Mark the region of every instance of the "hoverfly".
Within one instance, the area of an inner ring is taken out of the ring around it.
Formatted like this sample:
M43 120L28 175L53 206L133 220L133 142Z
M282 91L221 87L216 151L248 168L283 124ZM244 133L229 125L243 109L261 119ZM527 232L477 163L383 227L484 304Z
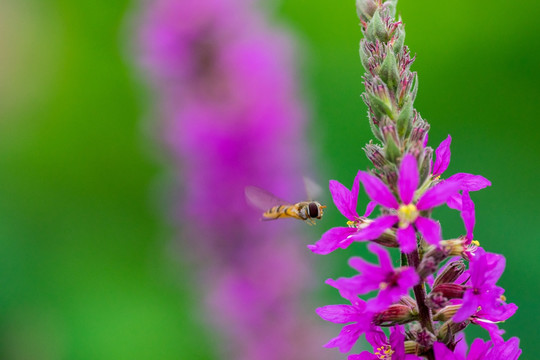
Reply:
M282 218L292 218L304 221L311 225L315 224L315 219L321 219L323 215L323 210L327 207L313 200L313 196L321 193L321 188L311 180L304 177L304 183L309 200L300 202L293 204L279 198L267 191L254 186L249 186L245 188L245 193L247 201L252 205L264 212L261 220L274 220Z

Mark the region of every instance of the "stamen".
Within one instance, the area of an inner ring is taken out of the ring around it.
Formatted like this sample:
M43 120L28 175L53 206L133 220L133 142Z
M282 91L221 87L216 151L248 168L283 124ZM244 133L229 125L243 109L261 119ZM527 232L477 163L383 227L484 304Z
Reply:
M401 205L398 211L398 216L400 221L399 224L400 228L405 228L415 221L419 214L418 210L415 205L411 203L412 204L405 205Z

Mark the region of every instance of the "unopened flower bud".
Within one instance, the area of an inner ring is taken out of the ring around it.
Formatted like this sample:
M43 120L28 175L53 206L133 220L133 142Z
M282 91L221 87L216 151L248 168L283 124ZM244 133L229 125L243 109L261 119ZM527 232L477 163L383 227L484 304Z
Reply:
M356 7L358 16L362 21L367 22L372 18L375 12L378 8L378 2L375 0L357 0L356 3Z
M460 304L456 305L450 305L445 307L438 312L433 316L433 320L438 321L447 321L451 319L457 312L461 307L463 305Z
M460 275L462 275L466 268L466 267L463 261L462 260L451 262L435 280L433 286L436 287L441 284L448 283L452 283L459 278Z
M414 341L408 340L404 342L405 348L405 353L408 354L419 354L420 352L420 348L419 344Z
M447 256L446 252L440 249L434 247L424 254L423 258L417 270L420 277L424 279L435 272L437 270L438 266Z
M467 321L459 323L455 323L451 320L449 320L440 327L438 332L437 337L440 341L444 343L448 343L452 338L456 334L466 328L470 323L470 321Z
M397 66L396 58L393 51L391 47L387 49L387 53L380 67L379 71L379 75L382 80L386 83L389 89L395 90L398 85L400 80L399 73Z
M399 304L394 304L389 307L381 312L380 312L375 315L374 322L377 326L391 326L399 324L405 324L418 319L418 313L413 309L408 306L397 303Z
M413 112L413 102L408 100L401 109L396 121L396 123L399 135L403 138L407 137L410 132L412 128Z
M463 285L456 284L450 283L445 283L438 285L433 288L432 293L440 293L445 297L449 299L451 299L462 298L464 294L468 287Z
M416 302L412 297L408 296L403 296L402 298L401 296L399 303L400 303L407 306L412 309L416 309L417 304Z
M368 158L373 164L374 166L380 170L382 170L385 166L389 165L389 163L386 159L383 154L383 149L377 145L375 145L370 142L370 143L365 146L364 150Z
M385 24L381 16L380 8L374 12L372 19L369 21L366 33L365 35L368 40L374 42L378 40L385 43L389 40L388 32Z
M430 147L426 147L424 150L424 158L420 166L419 173L420 171L420 183L424 183L431 173L431 168L433 153L433 149Z

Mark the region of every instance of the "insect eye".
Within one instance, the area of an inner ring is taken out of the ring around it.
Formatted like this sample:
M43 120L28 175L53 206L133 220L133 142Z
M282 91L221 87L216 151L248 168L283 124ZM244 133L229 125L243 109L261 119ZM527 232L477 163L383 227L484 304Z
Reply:
M308 208L309 216L312 218L317 218L319 213L317 204L313 202L311 202L310 204L309 202Z

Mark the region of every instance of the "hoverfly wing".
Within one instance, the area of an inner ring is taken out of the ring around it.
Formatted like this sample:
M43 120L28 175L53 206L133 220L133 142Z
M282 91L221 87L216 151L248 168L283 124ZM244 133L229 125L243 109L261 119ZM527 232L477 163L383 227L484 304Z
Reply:
M248 203L260 210L266 211L276 206L283 205L291 205L290 202L284 200L279 198L267 191L257 187L253 186L247 186L245 189L245 195Z
M323 193L323 189L318 184L308 177L304 176L303 178L305 190L309 201L319 199L322 193Z

